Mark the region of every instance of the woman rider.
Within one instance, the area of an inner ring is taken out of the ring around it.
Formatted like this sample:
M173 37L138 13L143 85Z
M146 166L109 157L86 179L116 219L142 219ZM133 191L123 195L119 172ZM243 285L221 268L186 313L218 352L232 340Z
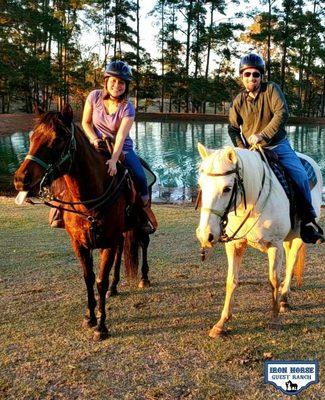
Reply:
M82 120L82 127L90 142L95 149L99 149L102 140L108 138L113 139L114 145L112 154L108 163L108 174L112 176L117 173L117 169L116 165L122 152L125 158L124 162L127 168L132 171L138 187L145 212L149 221L149 225L145 230L149 233L153 233L157 227L157 221L150 207L150 202L146 176L140 161L133 149L133 142L129 135L135 116L135 110L132 104L128 98L129 85L132 78L132 72L130 67L123 61L117 60L110 63L107 67L104 76L104 90L93 90L88 96L84 108Z

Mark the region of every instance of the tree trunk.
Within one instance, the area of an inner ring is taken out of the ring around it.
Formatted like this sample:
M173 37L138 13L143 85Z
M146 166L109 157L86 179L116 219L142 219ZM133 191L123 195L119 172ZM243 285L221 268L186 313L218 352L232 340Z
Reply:
M192 18L193 4L193 0L189 0L189 8L187 16L187 27L186 48L186 63L185 65L186 77L189 82L189 71L190 51L190 42L191 30ZM189 91L188 84L186 90L185 108L185 112L188 113L189 111Z
M270 81L271 79L271 59L270 55L271 41L271 27L272 7L272 1L270 0L268 0L268 8L269 6L268 13L268 25L267 44L267 80Z
M139 0L137 0L136 21L137 25L136 36L137 41L136 58L136 67L137 69L136 74L136 79L135 100L135 108L137 112L139 108L139 86L140 70L139 72L140 66L140 48L139 50L140 44L140 27L139 29L140 21L140 17L139 12L140 8L139 4Z
M164 39L165 41L164 34L164 1L162 1L161 10L161 36L162 34L161 41L161 76L162 80L161 89L161 101L160 112L163 113L164 111L164 105L165 87L164 68Z
M207 58L206 65L205 76L206 84L208 84L209 68L210 61L211 43L212 39L213 19L214 9L214 5L212 2L211 6L210 21L208 38L207 49ZM203 107L203 113L206 113L206 103L204 100Z
M324 117L325 115L325 74L323 77L323 89L321 103L321 117Z

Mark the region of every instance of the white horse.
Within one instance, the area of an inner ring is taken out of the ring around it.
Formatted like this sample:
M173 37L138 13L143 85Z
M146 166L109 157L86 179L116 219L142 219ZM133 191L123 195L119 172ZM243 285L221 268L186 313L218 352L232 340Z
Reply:
M228 260L228 271L225 302L221 317L208 334L214 338L225 333L225 322L229 320L232 314L233 296L238 283L239 270L247 244L268 254L269 266L269 279L272 289L272 317L270 327L279 327L278 313L286 310L288 306L287 300L293 273L295 269L298 283L300 284L305 255L305 246L299 235L299 223L292 230L289 213L289 202L284 190L272 171L257 152L227 146L219 150L209 150L199 143L198 148L202 161L200 168L199 184L202 192L201 203L200 221L196 234L204 253L205 249L213 247L218 241L224 241ZM322 178L319 167L312 159L304 155L315 170L318 182L312 191L312 203L319 218L320 214L322 191ZM279 294L280 285L279 274L283 259L284 249L286 256L286 275Z

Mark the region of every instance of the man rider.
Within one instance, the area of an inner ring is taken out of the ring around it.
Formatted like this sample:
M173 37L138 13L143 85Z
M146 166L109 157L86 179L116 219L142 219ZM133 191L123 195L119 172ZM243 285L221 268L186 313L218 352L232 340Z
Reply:
M228 132L233 143L236 147L247 148L252 145L258 144L275 152L279 162L284 168L294 182L296 191L299 195L299 200L302 204L303 215L299 215L301 219L300 235L305 243L320 243L325 241L320 229L316 229L314 224L316 216L312 203L308 176L300 160L291 147L287 137L285 126L288 116L288 107L283 93L278 85L273 82L262 82L262 78L265 71L265 65L263 59L258 55L251 53L242 57L240 61L240 74L245 90L235 98L229 112L229 121Z

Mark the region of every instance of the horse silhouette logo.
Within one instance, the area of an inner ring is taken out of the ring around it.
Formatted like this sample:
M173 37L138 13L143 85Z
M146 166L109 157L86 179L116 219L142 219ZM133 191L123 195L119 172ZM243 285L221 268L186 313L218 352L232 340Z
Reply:
M297 384L292 382L293 381L289 380L285 383L286 387L286 390L289 391L289 390L292 391L296 391L298 390L298 386Z
M311 385L319 382L318 369L318 361L280 361L264 361L264 382L272 385L287 395L296 395Z

